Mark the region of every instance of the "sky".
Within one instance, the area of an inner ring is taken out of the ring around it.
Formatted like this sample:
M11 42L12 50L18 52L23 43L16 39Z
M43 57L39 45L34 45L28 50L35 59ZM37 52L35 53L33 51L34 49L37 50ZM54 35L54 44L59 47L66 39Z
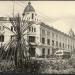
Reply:
M75 1L31 1L31 3L34 8L36 12L36 13L41 14L41 15L46 23L63 32L68 33L69 29L72 28L75 33ZM16 15L18 13L22 14L24 9L25 9L26 5L27 5L28 1L0 1L0 16L12 16L13 14L13 3L14 5L14 15Z

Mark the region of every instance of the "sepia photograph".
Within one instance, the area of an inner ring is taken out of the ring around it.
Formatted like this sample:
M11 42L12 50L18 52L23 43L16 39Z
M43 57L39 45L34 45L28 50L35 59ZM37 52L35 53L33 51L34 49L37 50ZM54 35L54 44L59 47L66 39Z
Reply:
M14 1L0 1L0 73L4 72L5 73L20 73L45 74L75 74L75 1L29 1L18 1L12 0Z

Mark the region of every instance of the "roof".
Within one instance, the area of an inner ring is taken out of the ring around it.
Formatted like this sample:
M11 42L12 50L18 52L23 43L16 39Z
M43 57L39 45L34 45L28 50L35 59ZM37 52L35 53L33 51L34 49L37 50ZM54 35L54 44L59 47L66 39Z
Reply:
M33 12L31 11L35 12L35 10L29 1L28 4L24 10L23 14L25 14L25 12Z
M70 36L67 34L58 30L54 28L49 26L42 22L40 22L40 25L52 30L54 30L54 31L66 36L75 40L75 38Z
M10 18L5 17L0 17L0 21L6 21Z

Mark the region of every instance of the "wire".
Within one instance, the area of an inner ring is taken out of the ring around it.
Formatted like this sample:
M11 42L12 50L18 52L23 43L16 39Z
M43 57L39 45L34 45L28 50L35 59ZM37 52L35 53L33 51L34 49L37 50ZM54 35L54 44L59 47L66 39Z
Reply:
M25 6L24 6L19 3L15 1L17 5L18 4L20 6L25 8Z
M46 18L45 20L47 20L47 18L51 21L51 18L40 12L40 11L36 9L41 15L43 18ZM23 2L20 3L25 4ZM23 5L23 7L24 7L24 6ZM42 14L43 14L43 15L42 16ZM53 19L52 18L52 20L53 20ZM55 21L55 20L54 19L54 21Z
M18 1L21 3L25 5L27 4L25 3L23 3L27 1L22 2L24 1Z

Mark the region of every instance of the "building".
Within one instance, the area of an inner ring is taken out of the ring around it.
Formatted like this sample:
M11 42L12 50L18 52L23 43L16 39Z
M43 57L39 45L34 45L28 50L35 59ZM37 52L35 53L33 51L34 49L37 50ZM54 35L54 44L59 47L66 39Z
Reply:
M41 22L40 18L37 13L36 13L34 8L33 7L29 1L28 4L24 10L23 15L22 13L23 17L23 20L27 21L31 21L35 22L24 32L27 33L24 37L27 41L26 43L27 47L30 43L31 46L29 46L29 50L28 48L30 55L31 56L38 56L47 57L54 54L56 50L61 49L72 52L75 48L75 39L72 35L73 33L72 29L69 34L69 35L66 34L54 28L49 26L42 22ZM2 22L0 29L3 25L4 26L3 24L2 26L3 22L7 27L8 25L8 27L11 31L9 31L6 29L4 29L4 34L3 32L1 36L0 34L0 42L3 43L7 43L11 38L13 34L14 33L10 32L13 31L14 30L12 24L8 21L7 23L5 20L5 24L4 21L2 21L0 23ZM26 27L26 22L25 25Z
M66 34L56 29L54 29L54 28L47 25L42 22L41 22L39 17L38 16L37 18L38 14L36 14L35 10L31 4L30 2L29 2L24 11L23 14L25 20L34 21L35 21L35 24L31 25L31 27L29 27L28 34L28 39L31 44L32 44L31 48L28 49L31 50L31 55L34 56L38 54L38 55L43 56L49 56L54 54L54 53L57 49L61 49L69 51L71 51L75 49L75 38L72 36L73 32L71 29L69 35Z
M11 39L11 38L14 33L11 31L13 31L13 27L10 21L9 22L9 18L5 17L0 17L0 47L3 45L9 44L8 43Z

